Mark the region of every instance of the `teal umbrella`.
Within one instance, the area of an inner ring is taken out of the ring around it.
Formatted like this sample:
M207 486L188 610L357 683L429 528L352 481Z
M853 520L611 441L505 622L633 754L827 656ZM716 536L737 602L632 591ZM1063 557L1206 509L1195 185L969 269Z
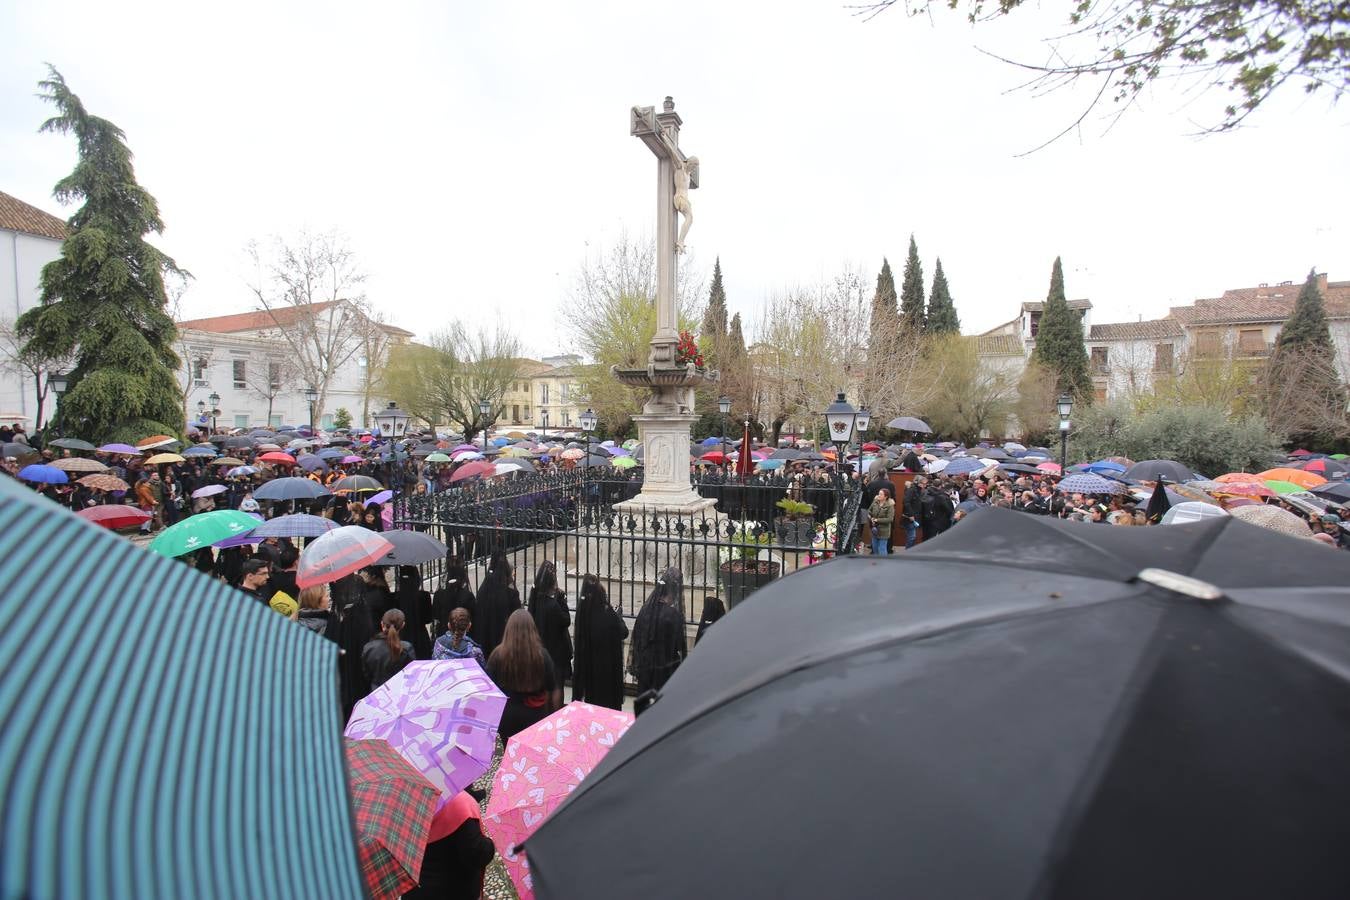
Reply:
M152 552L171 558L210 546L216 542L247 533L259 525L259 520L238 510L221 510L194 515L166 529L150 543L149 548Z
M8 588L0 597L0 652L5 660L0 676L0 897L135 897L139 900L320 897L356 900L364 895L344 769L335 645L188 566L153 555L7 480L0 480L0 575ZM70 663L47 651L72 645L71 622L97 622L100 635L125 637Z

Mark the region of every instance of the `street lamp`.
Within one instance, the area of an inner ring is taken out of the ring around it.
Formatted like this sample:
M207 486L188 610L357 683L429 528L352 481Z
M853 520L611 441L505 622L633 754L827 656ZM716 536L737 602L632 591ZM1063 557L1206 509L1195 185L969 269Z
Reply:
M836 448L836 555L842 551L844 528L842 518L842 464L846 447L852 440L857 425L858 411L846 399L844 392L839 391L835 401L824 412L829 438Z
M318 397L318 391L312 386L307 386L304 393L309 405L309 427L311 432L314 432L315 420L315 407Z
M490 421L489 417L492 410L492 403L486 398L481 398L478 403L478 409L483 426L484 437L483 438L483 445L486 450L489 437L490 429Z
M731 408L731 401L729 397L723 395L718 398L717 404L721 417L721 448L722 456L721 467L724 474L726 465L726 420Z
M541 441L546 440L547 436L547 428L549 416L547 408L546 409L541 410L541 426L542 432L541 437Z
M591 408L587 408L579 417L580 426L583 429L585 458L583 479L588 471L590 454L591 440L591 436L595 429L597 424L597 417Z
M861 467L862 445L865 439L865 435L868 430L870 423L870 412L864 408L858 410L856 418L856 430L859 444L860 470L861 472Z
M1067 465L1067 438L1071 426L1070 417L1072 411L1073 399L1067 392L1059 397L1057 405L1060 420L1059 427L1061 438L1061 453L1060 466L1062 476Z
M398 453L398 442L404 437L411 417L403 411L398 409L394 401L390 401L387 408L377 413L372 417L382 436L387 437L390 442L390 461L386 469L386 487L392 490L396 490L393 484L392 468L395 463L399 462Z
M208 396L208 400L211 405L212 431L213 435L217 430L217 418L220 414L220 404L221 398L218 393L214 392Z

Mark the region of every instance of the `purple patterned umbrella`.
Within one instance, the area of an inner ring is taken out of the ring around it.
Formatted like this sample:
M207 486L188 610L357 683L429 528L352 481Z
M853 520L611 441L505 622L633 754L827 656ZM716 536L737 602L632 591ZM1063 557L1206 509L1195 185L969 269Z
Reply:
M1078 474L1065 477L1058 484L1058 490L1065 493L1102 494L1111 494L1121 492L1124 487L1120 482L1114 481L1095 474Z
M96 448L100 452L125 455L141 455L141 450L123 443L109 443Z
M495 735L507 699L474 660L454 659L450 660L413 661L356 705L344 734L353 739L378 738L388 742L441 792L440 806L488 770L495 747Z

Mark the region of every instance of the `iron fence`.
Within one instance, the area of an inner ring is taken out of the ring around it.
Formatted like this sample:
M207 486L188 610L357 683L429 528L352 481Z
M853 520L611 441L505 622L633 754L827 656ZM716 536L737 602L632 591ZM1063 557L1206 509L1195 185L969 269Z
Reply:
M795 478L778 475L723 479L715 474L698 477L693 484L700 496L713 502L709 508L688 515L626 506L640 491L642 481L604 469L581 469L557 473L520 475L486 482L471 482L437 494L415 496L395 504L395 526L427 531L440 539L468 566L473 582L480 582L492 553L501 551L512 563L523 600L539 565L546 559L556 563L560 584L574 604L583 574L595 573L607 589L612 603L626 616L633 617L663 571L674 565L684 576L686 619L697 623L705 597L718 596L731 606L765 583L834 554L837 546L851 553L856 542L861 490L857 480L826 474ZM434 591L444 570L444 560L423 566L424 582ZM786 497L811 506L794 517L785 516L778 503Z

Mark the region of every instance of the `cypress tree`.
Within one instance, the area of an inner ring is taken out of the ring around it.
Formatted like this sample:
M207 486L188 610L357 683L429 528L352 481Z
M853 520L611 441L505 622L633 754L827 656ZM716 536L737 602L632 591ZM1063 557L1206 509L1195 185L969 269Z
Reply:
M903 324L912 330L923 331L926 327L926 319L922 267L919 258L915 239L912 234L904 270L900 298L900 316Z
M935 334L960 334L960 321L949 291L948 283L939 257L936 262L933 284L929 298L927 312L927 330Z
M883 264L878 276L870 313L869 358L879 360L885 357L885 343L893 335L898 315L896 290L892 272L887 259L883 257Z
M54 423L64 433L95 441L132 440L154 433L180 434L185 419L175 373L178 361L172 347L177 329L165 309L164 272L178 271L173 261L144 240L147 234L163 232L155 199L137 183L124 133L115 124L89 113L56 69L49 67L49 77L38 84L59 112L42 125L40 131L76 135L79 159L73 172L58 182L53 193L61 202L85 201L68 221L68 233L59 258L43 268L40 305L20 316L16 326L27 347L53 358L74 353L76 361Z
M1058 392L1072 394L1077 402L1091 403L1093 397L1091 380L1088 374L1088 359L1083 337L1081 316L1069 308L1066 300L1061 260L1057 257L1053 266L1050 289L1040 318L1036 343L1031 359L1056 374L1056 387Z
M742 359L747 355L747 349L743 335L741 315L737 312L731 319L726 345L726 354L730 362Z
M701 335L709 340L707 349L712 352L715 360L728 331L728 311L719 258L715 259L715 264L708 305L705 312L701 330Z
M1282 327L1277 343L1278 349L1282 351L1293 349L1306 350L1333 356L1335 352L1324 307L1324 302L1317 284L1316 271L1312 270L1298 296L1293 311Z

